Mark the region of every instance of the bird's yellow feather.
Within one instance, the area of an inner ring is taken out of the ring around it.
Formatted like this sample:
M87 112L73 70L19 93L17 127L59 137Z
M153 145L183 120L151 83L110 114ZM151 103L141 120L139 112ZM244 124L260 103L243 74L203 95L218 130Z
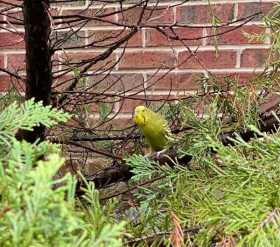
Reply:
M166 120L162 115L151 110L144 106L138 106L135 108L133 120L143 134L153 150L155 151L159 151L163 149L167 146L168 142L171 138L171 133Z

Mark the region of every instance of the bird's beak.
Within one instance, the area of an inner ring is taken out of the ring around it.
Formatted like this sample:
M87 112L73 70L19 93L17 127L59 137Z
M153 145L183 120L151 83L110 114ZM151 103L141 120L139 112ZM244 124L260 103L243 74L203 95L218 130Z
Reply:
M133 119L134 123L138 125L145 125L146 120L145 117L146 116L141 116L138 114L134 114Z

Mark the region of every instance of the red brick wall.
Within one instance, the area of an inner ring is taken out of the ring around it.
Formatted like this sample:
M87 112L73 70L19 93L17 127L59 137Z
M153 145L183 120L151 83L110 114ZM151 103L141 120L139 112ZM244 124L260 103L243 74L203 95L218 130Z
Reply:
M244 32L251 34L258 34L271 31L263 26L260 18L255 18L240 28L234 31L228 32L230 28L237 26L241 23L235 23L230 27L219 28L217 32L225 32L225 34L216 38L206 37L212 34L210 9L206 1L192 0L172 8L167 8L178 1L161 0L159 5L167 7L153 13L148 24L170 24L174 23L189 24L189 28L180 28L176 30L185 40L205 36L203 39L191 40L186 40L185 44L192 50L196 50L196 56L184 61L190 55L190 51L183 46L181 42L168 40L161 34L153 29L145 28L140 30L129 42L125 53L120 62L114 69L113 74L118 75L125 75L123 80L126 87L131 87L135 84L147 81L151 84L159 78L171 68L169 75L164 77L151 87L144 82L144 87L150 88L148 94L163 95L169 94L169 89L172 81L174 91L182 93L195 90L198 86L194 78L202 74L206 75L210 72L219 75L231 74L243 80L258 72L262 71L270 45L269 38L263 41L249 40L244 36ZM224 23L243 18L260 11L266 14L277 0L217 0L212 2L211 10ZM17 34L11 34L1 29L0 36L0 68L16 70L24 68L24 46L23 37ZM127 24L134 24L141 10L137 8L126 12L124 15L118 14L106 18L107 22L94 21L81 30L80 34L84 36L94 33L96 35L87 39L72 41L72 44L85 44L91 42L94 38L99 39L114 32L118 32L119 28L109 23L114 22L123 22ZM74 14L81 10L86 5L76 3L58 7L54 12L58 14ZM103 50L93 48L75 50L70 53L77 59L84 59ZM140 101L133 101L128 99L122 109L124 113L129 112ZM9 80L4 72L0 72L0 90L4 90ZM119 8L119 4L107 4L102 14ZM121 56L122 51L118 50L109 58L115 61ZM99 9L95 6L86 11L93 14ZM149 79L158 68L161 68L156 77ZM13 13L12 15L22 18L20 13ZM143 17L148 19L149 13ZM20 1L15 0L11 2L19 3ZM20 27L19 31L25 31ZM217 43L218 53L215 47Z

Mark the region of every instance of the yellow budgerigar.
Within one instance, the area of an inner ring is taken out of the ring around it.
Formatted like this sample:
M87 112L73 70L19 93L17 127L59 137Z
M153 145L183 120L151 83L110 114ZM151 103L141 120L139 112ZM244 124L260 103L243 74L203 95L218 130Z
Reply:
M167 120L161 115L160 114L153 111L144 106L138 106L135 108L133 120L138 127L139 128L154 151L158 151L162 150L167 147L168 142L172 139L170 129L169 129Z

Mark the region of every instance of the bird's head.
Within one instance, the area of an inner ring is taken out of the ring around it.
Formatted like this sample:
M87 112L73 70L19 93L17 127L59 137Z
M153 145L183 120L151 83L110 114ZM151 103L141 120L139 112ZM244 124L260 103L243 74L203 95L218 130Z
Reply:
M137 106L134 111L134 115L133 120L136 125L140 126L144 126L146 124L146 120L147 114L146 115L147 109L146 107L141 105L142 106Z

